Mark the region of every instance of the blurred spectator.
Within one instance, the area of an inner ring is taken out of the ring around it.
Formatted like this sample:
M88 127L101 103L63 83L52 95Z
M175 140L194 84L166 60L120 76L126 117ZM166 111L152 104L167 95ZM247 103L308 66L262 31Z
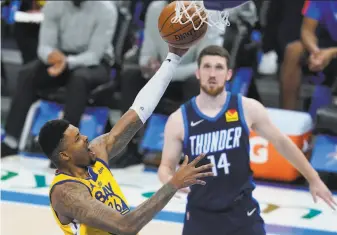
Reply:
M21 22L16 21L14 25L14 35L24 64L26 64L36 59L37 59L37 54L38 38L40 26L41 25L37 23ZM19 10L24 12L31 13L39 11L44 4L45 1L27 0L22 0Z
M305 2L302 12L304 16L301 32L301 41L294 42L288 46L285 55L285 59L281 71L281 107L285 109L297 110L297 101L301 82L302 68L304 59L310 71L315 72L323 71L326 78L322 85L325 85L331 87L335 80L337 75L337 21L336 17L337 13L337 1L308 1Z
M65 85L67 90L67 94L65 98L64 118L70 121L71 124L78 126L79 122L87 104L87 98L89 91L99 85L108 81L110 77L110 69L113 62L113 54L112 41L115 30L117 19L117 8L112 2L73 0L71 1L48 1L42 10L44 17L39 34L38 55L39 59L29 63L23 67L19 74L17 90L12 102L5 128L6 132L6 138L2 144L1 157L17 153L18 143L28 110L37 97L38 90L48 88L57 88Z
M285 50L287 44L300 39L300 29L302 22L303 16L302 18L301 11L305 0L288 1L272 0L268 2L269 6L267 8L266 19L264 28L263 45L262 49L264 54L263 55L258 69L259 73L267 75L274 74L277 72L279 63L282 63Z

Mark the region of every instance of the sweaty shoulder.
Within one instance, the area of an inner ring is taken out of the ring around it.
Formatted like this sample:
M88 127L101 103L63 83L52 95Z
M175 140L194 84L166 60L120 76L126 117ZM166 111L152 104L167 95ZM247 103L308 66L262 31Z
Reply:
M257 100L245 97L242 97L242 105L245 118L247 124L250 129L254 123L262 116L260 115L265 115L265 111L266 113L264 106L258 101Z
M184 126L182 113L181 108L180 108L170 115L166 124L165 130L166 134L169 133L176 136L177 137L182 140L183 140L184 134Z

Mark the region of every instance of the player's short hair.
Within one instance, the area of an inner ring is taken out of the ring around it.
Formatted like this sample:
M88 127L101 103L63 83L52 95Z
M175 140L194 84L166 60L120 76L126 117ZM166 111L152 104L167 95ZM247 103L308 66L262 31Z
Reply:
M42 150L52 162L56 165L58 165L60 148L62 144L62 141L64 137L64 133L69 126L70 124L68 121L59 119L61 120L52 120L45 123L41 129L39 135L38 140Z
M224 48L220 46L215 45L212 45L205 47L200 53L198 57L197 63L198 61L198 67L200 67L201 61L204 56L219 56L225 58L226 58L227 66L228 70L230 67L230 55L228 51Z

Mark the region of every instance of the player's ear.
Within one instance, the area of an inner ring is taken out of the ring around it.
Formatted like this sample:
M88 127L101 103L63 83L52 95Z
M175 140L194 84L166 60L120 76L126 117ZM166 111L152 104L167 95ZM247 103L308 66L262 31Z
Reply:
M59 154L60 157L62 161L69 161L70 160L70 156L64 151L61 151Z
M227 73L226 80L226 81L230 81L232 77L233 73L233 70L231 69L229 69Z
M198 67L196 71L195 70L195 75L198 80L200 79L200 71Z

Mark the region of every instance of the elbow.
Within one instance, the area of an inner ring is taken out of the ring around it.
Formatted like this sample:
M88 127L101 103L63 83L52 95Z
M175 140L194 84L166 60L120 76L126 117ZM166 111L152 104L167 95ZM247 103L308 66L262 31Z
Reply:
M140 231L136 231L135 228L134 230L131 224L128 226L123 226L123 229L120 230L118 234L119 235L134 235L138 233ZM114 231L113 233L115 233Z
M137 229L134 222L125 218L121 223L119 232L116 234L123 235L137 235L135 234L139 233L140 229ZM113 234L117 233L114 230Z

